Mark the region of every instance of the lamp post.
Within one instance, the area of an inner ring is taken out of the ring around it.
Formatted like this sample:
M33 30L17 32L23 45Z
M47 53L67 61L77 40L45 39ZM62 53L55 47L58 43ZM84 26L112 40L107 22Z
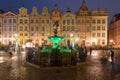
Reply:
M110 41L110 45L112 49L113 42L112 38Z
M15 43L14 48L15 46L15 51L19 50L18 49L18 45L17 34L14 34L15 40L14 38Z
M73 39L74 36L72 32L70 35L71 41L71 45L73 49L74 47L74 37Z
M92 40L94 47L96 44L97 40L98 39L94 38Z

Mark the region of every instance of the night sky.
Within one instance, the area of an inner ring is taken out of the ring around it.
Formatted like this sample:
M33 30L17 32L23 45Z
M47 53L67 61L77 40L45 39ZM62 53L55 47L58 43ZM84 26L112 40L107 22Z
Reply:
M37 6L39 11L40 14L41 12L41 11L43 7L43 6L47 6L49 9L50 14L53 9L55 4L57 4L59 9L61 13L64 13L68 7L69 8L73 11L71 12L77 12L81 5L83 0L1 0L0 3L0 9L4 9L2 10L6 11L10 8L13 8L11 9L15 12L18 12L18 10L22 5L24 2L24 6L28 9L29 14L31 12L31 8L34 6ZM90 9L95 9L100 8L104 10L106 9L108 10L109 22L111 18L114 14L119 13L120 13L120 0L85 0L86 3L89 10L90 11L92 10Z

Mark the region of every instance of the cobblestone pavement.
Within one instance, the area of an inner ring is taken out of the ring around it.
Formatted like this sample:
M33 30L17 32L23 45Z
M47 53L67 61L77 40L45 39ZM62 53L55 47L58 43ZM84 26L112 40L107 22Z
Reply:
M98 50L100 51L94 51L93 50L92 55L88 55L87 60L86 62L81 62L76 65L78 66L74 66L70 67L69 66L65 67L56 67L38 68L34 67L30 65L26 64L25 59L25 53L14 53L14 56L11 58L9 58L8 54L2 51L0 51L0 80L120 80L120 60L115 60L115 63L113 64L110 63L112 62L101 63L100 59L101 55L102 57L103 51Z

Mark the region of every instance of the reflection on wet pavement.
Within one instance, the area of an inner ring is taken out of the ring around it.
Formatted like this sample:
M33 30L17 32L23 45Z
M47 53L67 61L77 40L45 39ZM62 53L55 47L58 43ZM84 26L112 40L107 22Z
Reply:
M25 53L14 53L14 55L10 60L8 57L6 53L4 53L0 54L4 59L1 58L0 60L2 60L5 62L1 63L0 64L0 80L120 80L120 67L119 67L115 64L113 65L109 62L105 64L103 64L100 62L101 52L99 51L94 51L92 55L88 55L87 60L87 62L80 63L76 66L70 67L54 67L40 68L36 68L31 66L27 64L26 65L25 58Z

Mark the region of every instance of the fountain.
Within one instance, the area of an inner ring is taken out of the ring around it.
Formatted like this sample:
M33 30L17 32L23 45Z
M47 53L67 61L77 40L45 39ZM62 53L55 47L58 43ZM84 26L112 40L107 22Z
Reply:
M53 45L52 43L52 48L54 49L58 49L59 45L59 42L62 40L64 40L64 37L63 36L59 36L57 35L58 31L58 25L59 27L58 21L56 21L53 26L53 30L54 28L53 33L54 31L54 36L50 36L49 35L48 40L52 41ZM71 51L68 47L65 49L60 49L60 52L71 52ZM49 52L50 51L51 53L51 50L47 49L48 48L43 47L42 52Z
M31 59L29 60L28 58L28 61L35 62L33 61L30 60L36 60L34 61L37 63L42 67L43 66L57 66L68 65L72 65L74 62L76 65L76 59L77 59L75 54L72 53L76 53L75 52L74 48L73 50L69 49L69 48L68 46L60 47L59 44L60 41L64 40L64 37L63 36L59 36L57 35L58 31L58 25L59 27L58 21L56 21L53 26L53 30L54 34L53 36L49 36L48 39L48 40L52 41L52 48L48 46L44 45L43 47L42 45L42 49L39 49L38 45L36 45L36 54L32 54L33 55ZM31 53L30 55L31 57ZM35 56L37 57L34 57Z

